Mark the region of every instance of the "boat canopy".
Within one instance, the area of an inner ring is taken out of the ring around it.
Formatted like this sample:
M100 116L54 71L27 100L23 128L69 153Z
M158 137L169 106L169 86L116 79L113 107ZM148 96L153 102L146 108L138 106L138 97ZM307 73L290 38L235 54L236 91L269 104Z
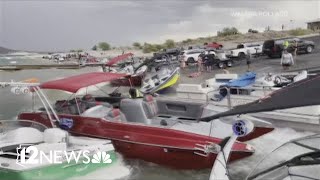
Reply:
M223 86L230 87L244 87L249 85L255 82L256 74L257 73L252 72L248 72L242 75L237 79L232 80L228 83Z
M106 65L108 66L112 66L113 65L120 61L127 59L128 57L133 56L133 53L125 53L127 54L120 55L109 60Z
M205 117L200 119L202 121L210 121L222 117L242 114L268 111L305 106L316 105L320 105L320 75L318 75L295 83L276 91L260 99L253 102L242 105L236 106L232 109L228 111L216 114L212 116Z
M101 83L105 82L109 82L113 80L119 79L119 78L127 76L126 74L113 73L99 72L91 72L93 73L88 73L69 77L61 79L46 82L41 84L39 88L46 89L52 89L61 90L73 93L75 93L82 88L83 88Z

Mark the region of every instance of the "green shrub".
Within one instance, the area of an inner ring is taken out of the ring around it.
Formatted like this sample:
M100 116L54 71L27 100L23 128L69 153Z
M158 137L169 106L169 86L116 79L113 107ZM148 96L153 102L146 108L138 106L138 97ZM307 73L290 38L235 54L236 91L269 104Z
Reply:
M100 42L98 45L100 49L104 51L108 50L112 49L111 48L110 44L109 44L105 42Z
M159 44L154 44L144 43L143 50L144 53L156 52L159 51L164 48L163 45Z
M134 42L132 45L133 47L138 49L142 49L142 47L140 43L138 42Z
M300 36L304 35L309 34L309 30L300 28L295 29L291 30L289 32L290 35L295 36Z
M167 39L169 40L166 40L163 46L165 47L163 48L171 49L169 48L174 48L175 46L175 41L171 39Z
M230 27L226 27L225 29L224 27L222 31L218 31L217 33L217 37L218 36L220 37L233 35L240 34L240 32L234 27L228 28Z
M182 43L184 44L188 44L192 42L192 39L185 39L187 40L183 40Z

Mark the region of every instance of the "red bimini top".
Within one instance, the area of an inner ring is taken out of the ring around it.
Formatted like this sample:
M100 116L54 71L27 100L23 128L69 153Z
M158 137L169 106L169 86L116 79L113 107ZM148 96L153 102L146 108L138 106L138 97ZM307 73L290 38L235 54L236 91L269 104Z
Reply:
M45 89L52 89L61 90L73 93L75 93L78 91L82 88L83 88L101 83L108 82L127 76L126 74L113 73L99 72L91 72L93 73L88 73L69 77L61 79L45 82L40 85L40 88Z
M133 53L125 53L127 54L120 55L109 60L106 64L107 66L111 66L115 64L120 61L124 60L131 56L133 56Z

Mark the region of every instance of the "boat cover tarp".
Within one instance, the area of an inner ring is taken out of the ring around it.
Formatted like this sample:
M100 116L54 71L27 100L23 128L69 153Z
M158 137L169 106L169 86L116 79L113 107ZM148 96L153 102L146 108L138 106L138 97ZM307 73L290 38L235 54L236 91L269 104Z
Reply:
M244 74L239 77L238 79L232 80L228 83L222 86L231 87L242 87L247 86L255 82L256 74L257 73L252 72L248 72Z
M76 93L79 89L94 85L105 82L109 82L116 79L127 76L126 74L113 73L99 72L91 72L93 73L88 73L69 77L61 79L45 82L40 85L40 88L45 89L52 89L61 90L73 93Z
M126 59L131 56L133 56L133 53L125 53L127 54L120 55L109 60L106 64L107 66L111 66L121 61Z
M241 114L261 112L268 111L305 106L314 105L320 105L320 74L311 78L306 79L292 84L279 90L275 91L267 96L253 102L247 104L236 106L232 109L228 111L216 114L212 116L206 117L199 119L202 121L210 121L217 118L222 117Z

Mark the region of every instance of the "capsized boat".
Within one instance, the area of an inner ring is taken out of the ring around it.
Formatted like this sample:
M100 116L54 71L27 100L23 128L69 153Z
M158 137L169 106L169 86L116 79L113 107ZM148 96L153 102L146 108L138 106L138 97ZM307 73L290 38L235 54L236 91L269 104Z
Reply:
M67 131L57 128L50 128L38 123L26 120L1 120L0 149L0 175L3 179L10 180L23 180L64 179L86 175L99 169L104 168L107 173L116 170L120 171L117 175L108 178L113 179L123 178L131 174L128 168L124 166L118 158L111 141L103 139L75 136L69 136Z
M175 68L173 68L166 66L158 66L160 67L156 67L154 72L152 72L146 76L143 80L143 83L141 89L140 87L140 91L144 94L152 94L159 91L172 86L176 84L178 81L180 77L180 69L179 67Z
M292 140L282 145L273 151L262 160L254 169L247 178L247 180L263 180L267 179L280 180L313 180L320 179L320 146L319 148L320 140L320 135L317 134L293 140Z
M194 124L199 126L197 119L202 116L203 103L187 102L168 100L155 99L151 96L145 96L145 99L123 99L120 103L120 109L101 104L95 100L94 106L86 106L84 99L76 99L73 108L79 110L72 113L66 111L62 111L57 116L45 115L43 111L38 111L22 113L17 117L20 119L27 119L41 123L51 127L50 117L54 117L55 123L59 127L61 119L67 119L71 122L67 130L72 134L107 139L111 139L116 150L126 157L140 159L175 168L184 169L201 169L211 167L216 155L207 151L212 145L217 144L231 131L230 125L218 121L218 120L206 125L214 128L207 128L208 134L203 135L203 126L197 134L192 128ZM62 90L75 93L81 89L97 83L106 82L105 78L106 74L101 73L91 78L85 78L81 81L74 81L78 76L47 82L33 88L36 93L44 94L40 88L45 89L53 89ZM255 150L249 145L238 141L233 145L230 161L240 159L252 155ZM256 128L254 132L250 134L246 140L258 137L272 130L274 128ZM47 106L53 114L56 113L55 108ZM87 75L91 77L91 73L79 76L83 77Z

